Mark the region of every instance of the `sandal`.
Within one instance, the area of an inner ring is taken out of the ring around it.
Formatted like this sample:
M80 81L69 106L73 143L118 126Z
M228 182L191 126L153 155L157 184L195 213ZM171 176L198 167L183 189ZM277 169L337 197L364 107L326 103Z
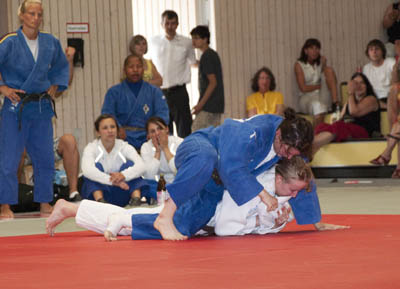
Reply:
M390 158L388 159L382 155L379 155L378 157L370 161L371 164L378 165L386 165L390 162Z
M400 177L400 168L396 168L391 177L395 179L399 179Z
M389 134L387 134L386 137L388 138L392 138L396 140L398 143L400 141L400 137L395 135Z

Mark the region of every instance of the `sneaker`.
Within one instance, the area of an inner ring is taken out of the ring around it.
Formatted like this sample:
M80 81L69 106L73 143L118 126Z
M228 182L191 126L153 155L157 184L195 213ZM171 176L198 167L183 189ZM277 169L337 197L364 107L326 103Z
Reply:
M141 206L141 201L139 197L135 197L131 198L128 204L128 206L134 207Z
M82 201L82 196L81 198L80 194L76 194L73 198L69 198L70 203L71 202L75 202L73 203L78 202Z

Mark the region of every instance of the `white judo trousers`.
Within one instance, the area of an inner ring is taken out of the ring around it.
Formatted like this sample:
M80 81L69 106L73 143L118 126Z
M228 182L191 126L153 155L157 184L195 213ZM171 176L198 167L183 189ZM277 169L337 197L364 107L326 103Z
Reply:
M123 214L129 216L136 214L157 214L161 212L163 206L159 206L151 208L136 208L128 209L110 204L107 204L89 200L84 200L80 203L75 219L75 221L78 226L88 230L103 234L107 228L108 224L108 220L111 215L116 214L122 215ZM117 235L126 236L131 235L131 228L123 228Z

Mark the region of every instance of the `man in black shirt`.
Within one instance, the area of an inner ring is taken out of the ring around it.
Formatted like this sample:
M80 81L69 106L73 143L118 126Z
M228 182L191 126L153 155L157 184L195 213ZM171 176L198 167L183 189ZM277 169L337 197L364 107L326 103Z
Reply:
M215 51L209 47L210 32L207 26L198 25L191 32L193 47L199 49L202 53L199 63L199 88L200 96L198 104L192 109L192 114L197 115L192 125L192 132L210 126L220 126L222 113L224 112L224 93L222 69L220 59L216 51Z

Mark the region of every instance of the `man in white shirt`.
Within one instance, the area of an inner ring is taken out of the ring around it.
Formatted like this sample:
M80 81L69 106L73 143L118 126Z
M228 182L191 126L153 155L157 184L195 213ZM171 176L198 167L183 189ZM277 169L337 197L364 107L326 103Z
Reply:
M163 78L163 86L161 87L167 100L170 112L170 119L169 128L172 133L173 129L173 122L175 122L178 135L183 138L191 133L192 115L191 117L189 102L189 96L186 89L186 83L189 83L191 79L190 66L196 63L195 55L191 40L176 33L178 25L178 15L173 10L167 10L162 13L162 26L166 35L159 35L152 38L149 44L151 59Z
M363 68L363 72L371 83L376 94L379 100L380 107L386 110L387 106L387 100L391 86L392 73L393 67L395 64L395 59L390 57L386 58L386 49L383 43L379 39L374 39L369 42L367 46L366 53L367 57L371 60Z

